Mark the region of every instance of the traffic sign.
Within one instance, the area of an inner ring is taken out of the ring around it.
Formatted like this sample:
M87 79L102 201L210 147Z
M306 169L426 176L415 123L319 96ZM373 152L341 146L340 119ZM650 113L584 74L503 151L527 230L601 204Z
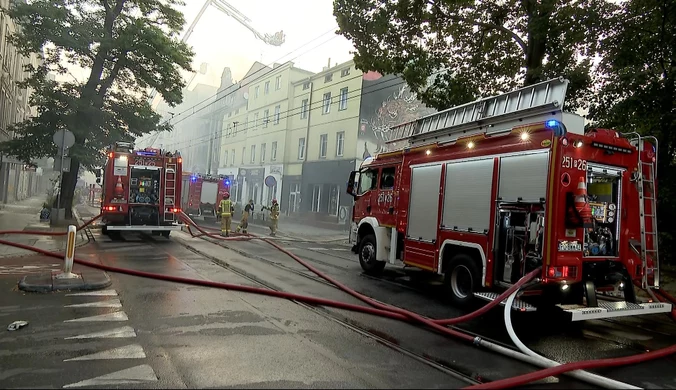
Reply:
M53 137L53 142L62 149L69 148L73 146L75 142L75 138L74 134L70 131L62 129L56 132Z
M54 171L59 172L70 172L71 158L69 157L65 157L61 158L56 158L54 161Z

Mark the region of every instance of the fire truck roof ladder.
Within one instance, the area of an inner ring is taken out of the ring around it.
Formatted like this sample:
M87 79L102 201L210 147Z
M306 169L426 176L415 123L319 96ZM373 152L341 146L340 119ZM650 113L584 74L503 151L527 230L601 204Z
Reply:
M658 143L657 137L649 136L642 136L637 133L624 134L625 137L629 138L630 142L638 148L638 168L637 184L639 195L639 208L641 237L640 248L636 248L636 245L632 245L634 250L641 256L643 272L642 281L642 288L647 289L651 288L659 289L660 285L660 278L656 205L656 194L654 190L657 175L656 171ZM647 162L642 159L646 138L654 143L655 151L655 161L649 161ZM652 276L652 284L649 277Z
M562 122L562 111L569 81L561 77L532 85L500 95L481 99L476 101L441 111L419 119L392 127L389 132L389 139L388 144L395 149L420 146L432 143L451 143L461 137L473 135L494 135L510 131L513 127L529 123L543 122L553 119Z
M175 208L176 184L176 175L177 163L173 162L174 161L172 158L172 162L166 164L164 190L165 188L164 197L164 205L165 209L164 213L164 221L175 221L175 214L167 212L166 209L168 207Z

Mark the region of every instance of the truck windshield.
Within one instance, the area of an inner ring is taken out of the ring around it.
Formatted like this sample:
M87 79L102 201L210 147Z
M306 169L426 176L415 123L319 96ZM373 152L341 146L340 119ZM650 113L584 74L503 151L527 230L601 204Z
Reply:
M367 192L375 188L377 183L377 179L378 171L373 169L371 169L360 172L359 185L357 194L362 195Z

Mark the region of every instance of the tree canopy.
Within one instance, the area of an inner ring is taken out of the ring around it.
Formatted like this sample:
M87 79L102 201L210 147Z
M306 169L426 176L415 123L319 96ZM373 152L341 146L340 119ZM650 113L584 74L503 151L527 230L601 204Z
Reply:
M42 53L42 62L36 66L28 66L29 76L22 85L31 89L30 105L37 109L37 115L13 126L16 138L0 145L3 151L28 162L37 158L56 155L57 148L52 141L53 134L62 128L74 132L76 143L69 151L72 161L70 172L64 175L63 191L65 205L70 204L80 164L89 169L102 164L104 147L118 140L131 140L140 135L155 131L171 130L148 103L148 88L155 88L168 104L174 106L182 102L182 90L185 85L180 73L181 69L190 70L193 51L177 37L185 23L183 14L175 8L183 3L178 0L35 0L31 2L14 2L8 13L18 28L10 40L20 54ZM63 62L86 69L90 73L85 81L58 82L47 78L50 71L65 76L69 72Z
M570 80L568 108L579 107L582 98L587 97L591 86L591 59L598 50L599 39L607 28L608 17L618 8L605 0L504 0L500 1L452 0L334 0L334 13L337 19L340 33L352 41L356 49L355 62L359 69L400 75L425 103L439 109L468 102L480 96L487 96L562 75Z
M631 0L624 3L622 11L612 19L613 28L609 30L601 44L602 59L598 67L597 83L598 89L589 112L589 118L595 121L597 125L625 132L636 132L657 137L659 142L658 157L658 228L662 236L661 253L667 255L674 262L676 229L672 222L676 216L676 65L676 2L661 0Z

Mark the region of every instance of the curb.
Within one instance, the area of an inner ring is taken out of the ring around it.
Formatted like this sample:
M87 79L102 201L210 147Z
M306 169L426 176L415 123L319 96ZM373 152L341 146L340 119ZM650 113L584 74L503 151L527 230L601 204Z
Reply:
M81 277L74 279L57 279L54 277L60 273L56 272L26 275L19 281L18 286L20 290L28 292L35 292L42 293L58 291L87 291L98 290L109 287L112 283L112 281L106 272L95 273L92 271L84 271L80 273L75 273ZM88 281L91 277L92 281Z

